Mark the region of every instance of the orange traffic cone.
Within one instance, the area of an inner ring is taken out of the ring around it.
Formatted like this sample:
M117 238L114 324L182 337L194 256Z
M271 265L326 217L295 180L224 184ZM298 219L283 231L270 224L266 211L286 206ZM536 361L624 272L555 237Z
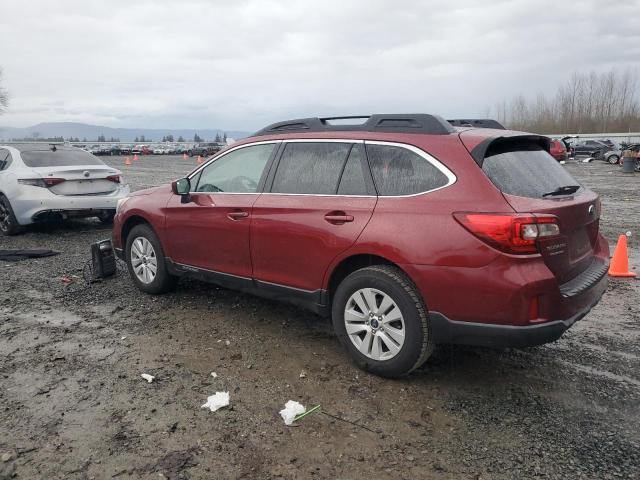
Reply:
M186 153L183 153L183 160L187 160L187 158L188 158Z
M620 235L613 256L608 273L613 277L636 277L636 273L629 271L627 244L627 239L626 235Z
M132 165L131 159L127 156L126 155L124 162L125 165L128 166Z
M138 161L139 159L138 154L134 154L133 161Z
M198 155L197 159L197 163L200 164L204 163L203 162L203 160L202 156Z

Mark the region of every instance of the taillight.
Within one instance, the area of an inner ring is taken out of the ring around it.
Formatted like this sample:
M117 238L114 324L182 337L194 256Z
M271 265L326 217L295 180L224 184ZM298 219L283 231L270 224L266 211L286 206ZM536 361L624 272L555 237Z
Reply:
M453 215L460 224L477 237L497 249L511 254L534 254L539 252L536 243L538 238L555 236L560 233L557 217L552 215L536 214L510 214L460 212Z
M107 176L106 179L112 182L116 183L120 183L121 180L119 175L109 175L111 176Z
M65 179L48 177L46 178L23 179L19 179L18 182L20 184L40 187L44 188L48 188L59 184L65 181Z

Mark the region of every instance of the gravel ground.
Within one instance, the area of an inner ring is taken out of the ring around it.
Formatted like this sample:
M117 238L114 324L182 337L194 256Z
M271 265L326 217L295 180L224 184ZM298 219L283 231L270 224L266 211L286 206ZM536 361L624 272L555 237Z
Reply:
M81 277L91 241L110 237L110 230L89 219L51 227L30 228L23 236L0 239L0 248L48 247L62 252L56 257L0 265L0 478L220 478L465 479L582 478L587 479L640 478L640 281L612 280L607 294L593 312L555 343L537 348L497 350L440 346L421 370L403 380L386 380L361 372L350 364L326 322L306 311L193 281L181 281L177 292L155 298L137 292L124 269L117 278L87 286ZM631 266L640 272L640 175L624 176L616 166L595 163L566 165L573 174L603 196L602 232L613 242L621 232L631 231ZM134 190L178 178L196 164L177 157L144 157L129 168L115 156L106 161L123 169ZM295 427L286 427L277 413L290 398L309 406L321 404L325 414L312 414ZM199 407L216 391L230 391L231 407L213 413ZM150 385L139 376L146 372L157 377ZM66 275L75 281L67 285L60 280Z

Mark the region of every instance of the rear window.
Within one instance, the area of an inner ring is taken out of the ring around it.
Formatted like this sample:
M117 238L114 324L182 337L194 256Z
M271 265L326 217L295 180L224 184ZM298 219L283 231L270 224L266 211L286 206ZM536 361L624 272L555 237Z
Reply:
M526 147L522 146L514 150L491 152L485 157L482 168L485 173L495 186L504 193L529 198L540 198L546 193L552 192L560 187L571 185L580 185L549 153L538 146ZM581 194L582 188L575 193Z
M26 166L34 168L41 167L75 166L94 165L103 165L105 164L92 154L79 149L65 149L59 148L54 151L50 149L44 150L33 150L21 151L20 155Z

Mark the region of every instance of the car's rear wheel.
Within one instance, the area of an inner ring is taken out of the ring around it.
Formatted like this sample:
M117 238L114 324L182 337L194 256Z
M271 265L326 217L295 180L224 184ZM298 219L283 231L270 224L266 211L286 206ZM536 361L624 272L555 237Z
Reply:
M8 199L4 196L0 194L0 233L9 236L18 234L22 231L22 227L18 222Z
M607 159L610 164L618 164L620 160L620 157L616 155L612 155L607 158Z
M338 337L349 353L358 367L384 377L398 377L409 373L423 364L433 351L433 343L427 311L415 286L407 276L398 268L386 265L380 265L364 268L353 272L342 281L335 292L332 307L332 315L334 328Z
M167 270L163 250L159 240L152 228L144 223L134 227L126 238L126 259L129 272L134 282L140 290L152 294L160 294L172 290L176 285L178 278L170 274Z

